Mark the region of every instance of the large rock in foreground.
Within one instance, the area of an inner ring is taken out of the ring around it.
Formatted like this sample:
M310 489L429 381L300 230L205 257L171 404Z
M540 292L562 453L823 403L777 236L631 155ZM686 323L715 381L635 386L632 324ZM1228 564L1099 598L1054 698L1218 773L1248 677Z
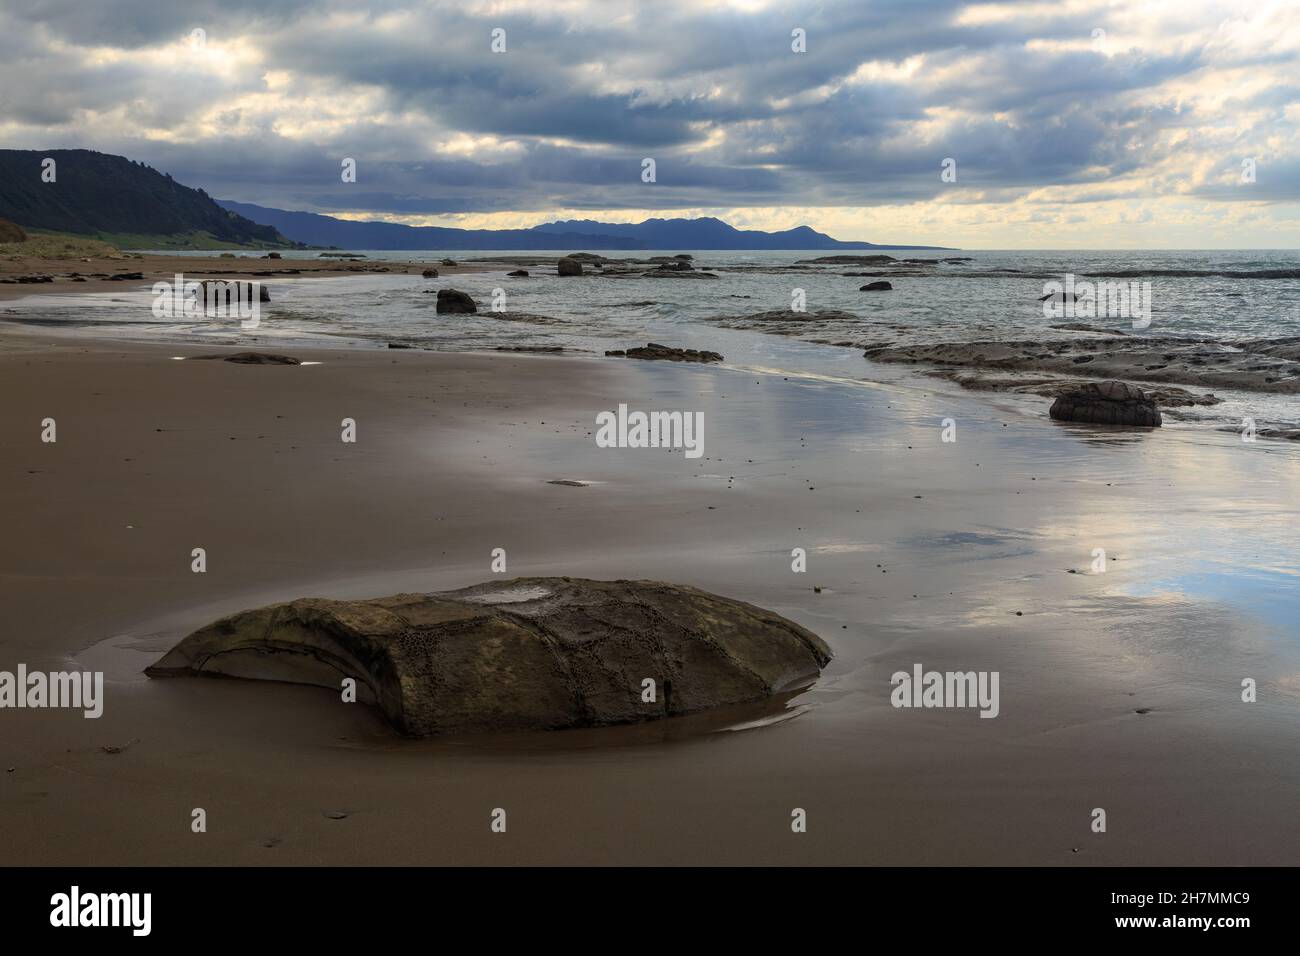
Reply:
M1049 410L1050 417L1055 420L1137 427L1161 427L1162 417L1154 401L1138 387L1120 381L1106 381L1098 383L1089 383L1056 398Z
M344 677L356 678L359 700L376 704L395 728L408 735L560 728L634 722L756 700L812 682L832 655L818 636L771 611L688 587L648 581L599 581L571 578L520 578L436 594L403 594L358 602L307 598L232 615L189 635L146 672L152 677L197 673L317 684L338 690ZM655 701L643 701L644 679L654 680Z

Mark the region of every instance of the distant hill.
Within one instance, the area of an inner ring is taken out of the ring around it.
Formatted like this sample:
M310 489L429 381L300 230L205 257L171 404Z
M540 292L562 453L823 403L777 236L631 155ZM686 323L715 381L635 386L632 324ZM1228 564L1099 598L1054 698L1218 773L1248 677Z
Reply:
M471 230L442 227L417 227L390 223L343 220L314 213L292 212L220 199L220 205L258 223L272 226L294 242L354 249L391 250L529 250L548 249L571 250L855 250L870 249L943 250L940 246L884 245L858 241L839 241L805 226L779 232L739 230L716 218L680 219L651 219L638 223L606 223L590 220L572 220L549 223L525 229L499 230Z
M515 250L603 248L608 249L637 249L648 248L633 240L598 234L542 233L530 229L510 230L470 230L440 227L416 227L393 223L343 220L315 213L293 212L225 200L219 200L221 206L259 223L273 227L291 240L311 245L356 249L391 250Z
M27 229L92 236L121 244L220 248L224 246L278 247L292 245L272 227L256 223L222 208L202 190L187 187L148 166L122 157L86 150L0 150L0 218L8 219ZM56 182L42 181L42 161L48 157L56 161Z

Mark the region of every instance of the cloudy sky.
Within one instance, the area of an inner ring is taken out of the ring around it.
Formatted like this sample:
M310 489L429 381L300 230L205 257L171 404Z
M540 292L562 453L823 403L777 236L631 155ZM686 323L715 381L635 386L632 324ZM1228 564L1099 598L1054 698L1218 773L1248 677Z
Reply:
M841 238L1002 248L1300 247L1300 1L1153 0L968 3L946 0L770 2L763 0L453 0L0 0L0 145L10 148L89 147L142 160L220 198L362 218L471 227L527 226L561 217L632 221L652 216L717 215L740 227L774 229L807 224ZM357 182L341 182L342 159L356 159ZM655 160L656 182L641 181L645 158ZM955 160L955 181L943 180L945 159ZM504 31L504 53L491 49L497 29ZM807 52L795 52L795 30L803 31Z

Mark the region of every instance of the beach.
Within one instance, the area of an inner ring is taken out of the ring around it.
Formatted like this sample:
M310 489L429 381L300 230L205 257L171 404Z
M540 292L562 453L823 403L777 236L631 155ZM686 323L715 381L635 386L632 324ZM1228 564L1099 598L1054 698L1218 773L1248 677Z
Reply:
M104 671L103 717L72 711L11 710L0 728L6 862L13 864L774 864L1295 865L1300 650L1294 645L1296 484L1300 449L1213 430L1126 431L1056 423L985 394L617 358L276 344L308 365L258 366L190 359L236 351L227 345L128 342L7 324L0 339L0 492L8 506L0 562L5 585L2 666ZM441 590L521 575L651 579L692 585L776 611L819 635L836 655L815 685L787 701L621 727L421 740L398 737L373 711L320 688L252 681L145 677L142 672L189 632L236 611L304 596L352 598ZM924 669L998 672L1002 699L996 720L969 709L909 709L891 705L891 674ZM623 405L702 412L704 453L597 446L596 418ZM43 419L57 420L57 442L41 442ZM794 809L807 811L807 833L791 833ZM510 818L506 834L488 827L498 807ZM193 809L206 810L207 832L191 831ZM191 549L202 547L208 569L191 571ZM355 420L356 442L339 440L344 418ZM490 568L496 548L508 555L504 576ZM791 570L795 548L806 550L807 571ZM1105 809L1107 832L1093 832L1094 809ZM1243 679L1255 681L1257 700L1243 702Z

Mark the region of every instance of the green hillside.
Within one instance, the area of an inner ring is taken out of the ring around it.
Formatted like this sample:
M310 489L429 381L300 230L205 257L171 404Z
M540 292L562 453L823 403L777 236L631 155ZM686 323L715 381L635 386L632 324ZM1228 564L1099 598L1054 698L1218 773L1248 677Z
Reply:
M294 246L273 227L261 225L217 205L203 190L187 187L146 165L121 157L88 150L0 150L0 216L30 230L71 234L104 240L120 247L217 249L241 247L272 248ZM56 182L42 181L42 160L56 160Z

